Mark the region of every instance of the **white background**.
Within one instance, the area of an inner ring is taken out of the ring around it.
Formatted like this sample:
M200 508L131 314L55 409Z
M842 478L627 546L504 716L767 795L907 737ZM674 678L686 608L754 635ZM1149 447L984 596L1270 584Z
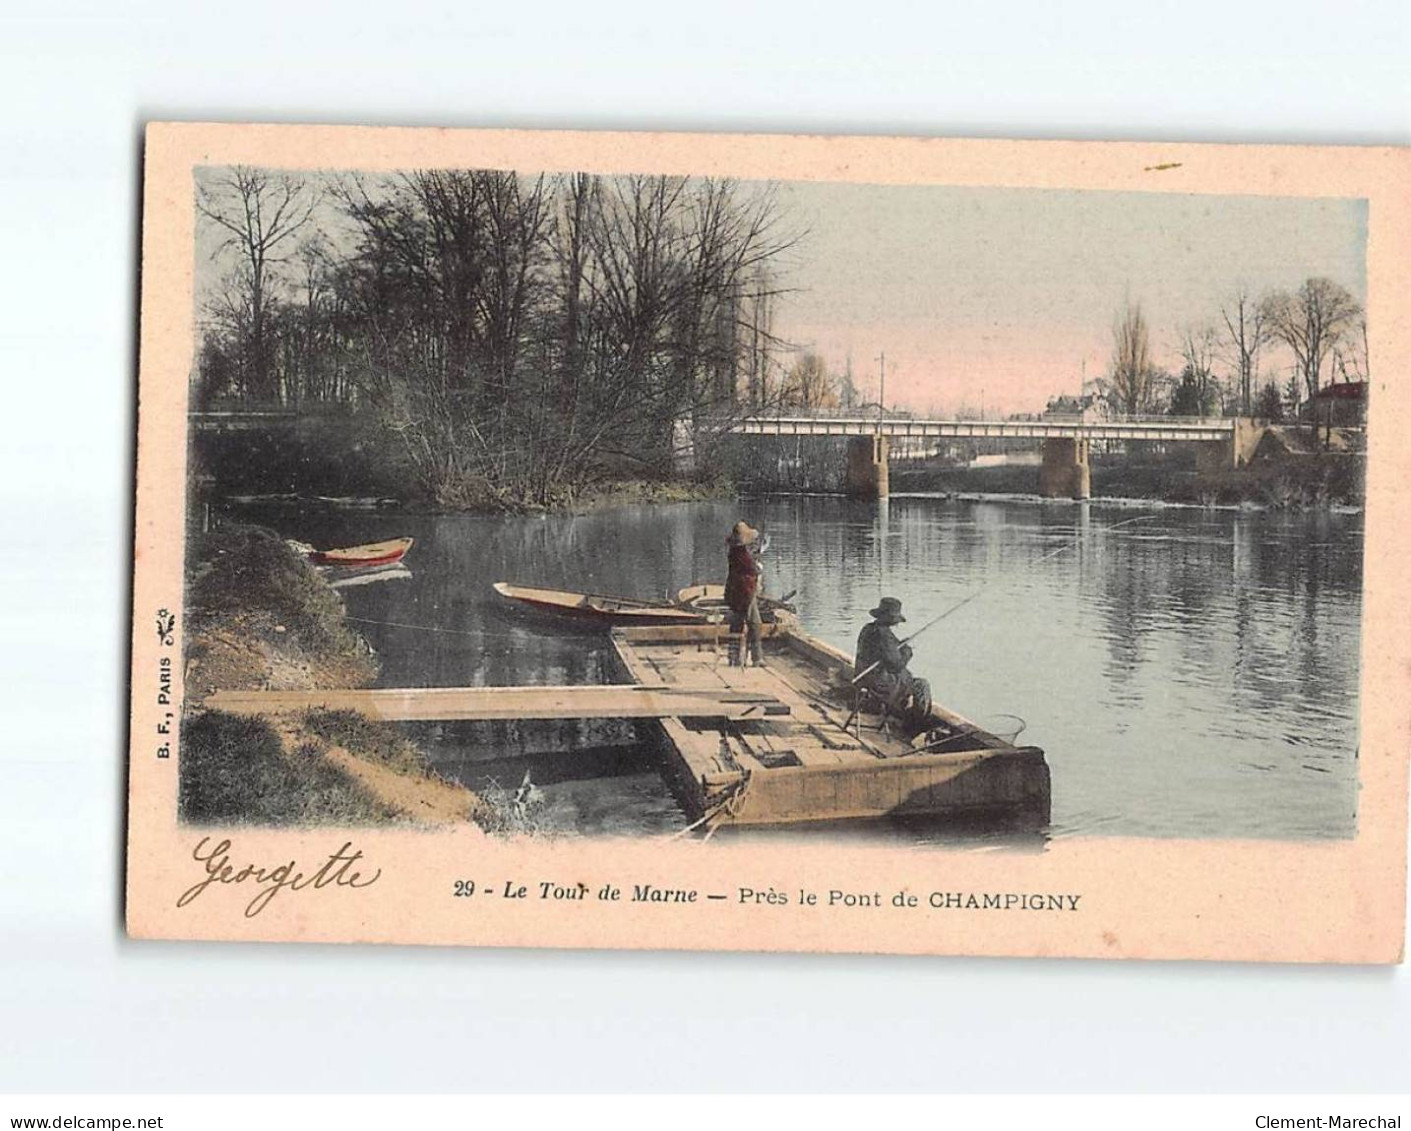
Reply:
M0 1090L371 1090L724 1088L1037 1090L1375 1090L1411 1088L1411 979L1405 970L1220 965L143 944L125 941L119 919L141 122L164 118L460 125L904 133L977 136L1407 144L1411 137L1411 24L1404 1L1244 5L1230 2L736 4L474 3L118 5L109 2L0 5L0 517L6 538L0 557Z

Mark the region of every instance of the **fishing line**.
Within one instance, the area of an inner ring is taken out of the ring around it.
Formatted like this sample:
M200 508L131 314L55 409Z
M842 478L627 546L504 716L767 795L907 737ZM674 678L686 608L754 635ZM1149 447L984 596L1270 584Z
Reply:
M404 623L352 616L344 616L346 620L358 623L417 630L445 634L450 634L488 638L516 640L523 639L520 635L509 633L497 633Z
M959 610L996 584L996 581L988 581L901 640L902 645L910 642L934 625ZM1062 546L1043 555L1032 564L1036 565L1064 553L1078 545L1082 535L1076 534ZM1136 522L1151 520L1159 516L1153 515L1142 515L1104 528L1105 533ZM878 660L863 671L854 676L850 682L854 684L872 672L882 662Z

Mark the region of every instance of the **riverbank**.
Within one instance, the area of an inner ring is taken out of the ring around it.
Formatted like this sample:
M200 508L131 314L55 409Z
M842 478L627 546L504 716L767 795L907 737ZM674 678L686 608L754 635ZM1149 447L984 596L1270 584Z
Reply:
M381 500L408 512L443 514L586 514L625 505L695 502L733 495L735 486L728 482L707 482L686 478L601 480L561 487L544 499L524 499L507 490L493 490L484 483L468 485L464 490L444 493L433 500L412 497L404 501Z
M240 717L202 707L213 691L261 688L304 689L369 686L378 674L378 659L361 636L347 625L342 601L313 567L273 532L258 526L232 524L190 543L187 587L186 688L189 711L182 728L179 804L182 819L198 823L269 824L441 824L473 820L489 828L504 824L473 791L438 777L425 754L394 727L350 712L311 711L290 718Z
M1364 463L1357 455L1329 454L1293 460L1275 461L1239 469L1205 472L1170 461L1151 463L1095 458L1091 466L1091 494L1092 498L1141 499L1188 505L1221 506L1251 505L1267 509L1315 509L1333 506L1360 507L1364 499ZM1035 495L1039 473L1034 466L947 467L935 465L918 467L894 466L889 475L893 493L936 493L990 495Z
M548 504L517 502L504 497L471 499L467 497L453 503L433 502L413 497L362 495L331 496L291 493L219 495L209 500L208 505L216 508L249 506L280 507L302 510L357 510L436 515L475 514L515 515L520 514L589 514L624 506L696 502L737 497L734 484L727 482L704 483L690 480L625 480L587 485Z
M410 513L457 514L587 513L613 506L643 503L696 501L719 497L734 490L730 469L718 460L705 461L720 474L694 475L664 469L644 476L640 466L622 460L592 469L591 478L544 483L508 477L500 481L479 473L447 474L431 486L399 446L390 444L373 418L352 414L310 418L304 427L291 430L244 429L196 433L191 444L192 471L200 505L221 506L227 501L400 510Z

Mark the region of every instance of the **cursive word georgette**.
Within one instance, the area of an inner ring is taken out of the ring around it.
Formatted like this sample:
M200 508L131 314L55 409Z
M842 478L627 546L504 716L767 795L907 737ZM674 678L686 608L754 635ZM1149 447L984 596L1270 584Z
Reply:
M193 850L192 858L203 864L206 875L183 893L177 901L177 907L184 907L193 901L212 884L237 884L250 882L261 889L245 907L244 915L248 918L258 915L281 890L300 891L308 888L321 889L330 885L353 888L367 887L379 880L381 868L369 876L350 868L363 857L361 850L353 850L352 842L348 842L327 858L315 872L308 874L299 870L298 861L292 860L273 867L247 863L238 868L230 863L231 840L225 838L208 848L211 837L203 837Z

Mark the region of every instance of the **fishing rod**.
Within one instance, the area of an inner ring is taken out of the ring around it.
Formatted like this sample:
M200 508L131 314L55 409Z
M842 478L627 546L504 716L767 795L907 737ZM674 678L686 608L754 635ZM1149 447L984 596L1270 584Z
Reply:
M945 619L981 595L994 582L986 582L974 591L917 629L899 642L903 646L918 637L941 620ZM1062 546L1040 557L1034 564L1036 565L1071 549L1078 544L1079 538L1075 536ZM878 659L851 679L849 684L855 684L879 667L882 661ZM1137 522L1155 519L1156 515L1145 515L1123 521L1106 528L1109 531Z

